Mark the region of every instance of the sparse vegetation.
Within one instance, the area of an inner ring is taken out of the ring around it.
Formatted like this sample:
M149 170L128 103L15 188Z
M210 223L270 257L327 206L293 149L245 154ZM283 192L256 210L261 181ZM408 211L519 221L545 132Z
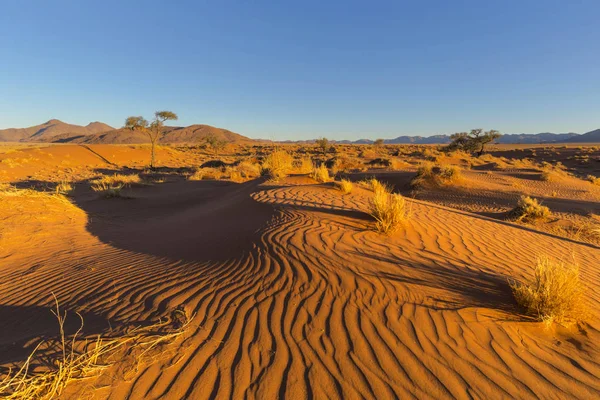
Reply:
M335 183L335 187L344 194L348 194L352 192L353 186L352 182L346 179L341 179L343 180L337 181Z
M322 164L318 167L314 167L312 173L311 172L311 177L318 182L322 183L330 181L331 178L330 178L328 169L326 168L324 164Z
M277 180L286 177L293 169L293 157L287 152L283 150L275 150L270 154L266 157L262 165L262 169L263 173L269 175L272 179Z
M150 123L141 116L132 116L127 118L125 122L125 128L142 132L146 134L150 140L151 144L151 153L150 168L155 169L155 147L161 135L163 135L164 123L169 120L177 120L178 116L174 113L170 111L157 111L155 113L154 120Z
M463 176L460 167L456 165L437 165L431 162L425 161L418 168L416 177L411 182L412 186L419 187L427 185L438 186L447 186L463 181Z
M511 287L517 303L538 320L544 322L547 326L553 323L570 324L581 321L585 314L583 304L583 288L579 276L579 269L576 264L552 259L548 257L539 257L536 263L533 280L522 282L511 282Z
M55 192L58 194L67 195L73 190L73 188L70 182L66 181L60 181L55 188Z
M593 175L588 175L586 178L588 181L595 185L600 186L600 177L597 177Z
M137 349L136 361L138 365L146 361L151 352L160 346L171 342L183 334L190 321L184 311L175 311L170 318L148 326L134 328L122 335L105 338L99 335L91 340L82 339L83 317L78 314L82 324L72 337L68 337L64 328L67 314L61 310L55 296L55 310L52 311L58 322L60 337L55 344L58 349L54 354L39 354L43 347L52 348L49 343L41 342L37 345L19 369L9 369L0 379L0 397L8 399L53 399L59 397L70 383L98 375L119 359L118 355L125 349ZM35 368L42 364L45 368Z
M483 129L473 129L469 132L461 132L450 135L451 142L448 146L448 150L460 150L472 153L477 153L477 156L481 156L485 150L485 146L501 137L500 131L492 130L484 132Z
M323 137L315 140L315 142L316 146L320 149L323 154L327 153L327 151L329 147L329 141L327 138Z
M141 179L139 175L131 175L115 174L111 176L101 176L103 177L91 181L91 187L93 191L102 193L105 198L123 197L122 192L123 188L129 187L133 184L137 184L141 183Z
M551 215L549 208L540 204L537 199L532 198L528 196L521 196L518 202L516 207L511 211L511 215L519 222L532 222L546 219Z
M390 234L394 232L404 223L408 220L409 214L404 197L399 194L393 194L387 185L383 184L375 179L371 179L370 184L373 189L374 193L370 203L369 213L375 218L377 231L386 234Z

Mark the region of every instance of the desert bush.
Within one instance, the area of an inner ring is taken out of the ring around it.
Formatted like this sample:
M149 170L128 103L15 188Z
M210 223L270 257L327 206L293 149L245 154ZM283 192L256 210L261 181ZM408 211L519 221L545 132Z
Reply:
M350 157L346 155L341 155L333 158L327 161L326 164L332 171L335 175L339 172L357 172L364 171L368 168L361 161Z
M346 179L341 179L343 180L337 181L335 183L335 188L339 190L344 194L347 194L352 192L353 186L352 182Z
M248 161L241 161L236 167L235 165L235 170L240 174L241 178L246 179L252 179L257 178L260 174L260 167L258 164L252 163Z
M564 171L559 167L555 167L548 163L544 163L542 167L541 178L542 180L550 182L554 182L559 180L567 175L565 171Z
M322 164L318 167L314 167L312 173L311 172L311 177L318 182L324 183L330 181L329 171L328 170L324 164Z
M404 197L399 194L392 194L388 186L374 179L371 182L374 192L373 197L370 202L369 209L370 214L375 218L377 231L386 234L390 234L397 230L408 218L409 214Z
M73 188L70 182L66 181L60 181L55 188L55 193L60 194L66 195L70 193L73 189Z
M298 160L294 160L294 167L297 172L301 174L307 174L311 173L314 167L313 161L312 160L309 156L305 156Z
M511 211L511 214L517 221L528 222L547 219L551 215L549 208L540 204L537 199L532 198L528 196L521 196L518 202L516 207Z
M426 185L445 186L452 185L458 183L463 180L463 176L460 167L455 165L438 165L426 161L419 166L416 177L412 180L411 185L417 187Z
M588 181L595 185L600 186L600 177L597 177L593 175L588 175L586 178Z
M102 177L91 181L91 187L93 191L102 193L104 197L109 198L118 197L122 197L122 189L130 186L133 184L137 184L141 183L141 178L137 175L131 175L115 174L111 176L102 176Z
M552 259L548 257L539 257L536 263L533 280L522 283L513 281L510 285L517 303L538 320L548 325L553 323L566 324L580 321L585 316L583 305L583 288L579 276L579 269L576 264Z
M283 150L276 150L267 156L264 161L262 165L262 170L263 174L267 174L273 179L277 180L285 177L292 171L293 167L293 159L291 155Z

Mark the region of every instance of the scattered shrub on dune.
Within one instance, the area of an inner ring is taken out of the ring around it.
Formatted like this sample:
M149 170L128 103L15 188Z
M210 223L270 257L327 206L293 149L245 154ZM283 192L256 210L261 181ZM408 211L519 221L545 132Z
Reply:
M293 167L293 159L291 155L287 152L283 150L276 150L267 156L264 161L262 165L262 170L263 174L269 175L273 179L277 180L285 177L292 171Z
M518 202L516 207L511 211L511 215L519 222L530 222L547 219L551 215L549 208L540 204L537 199L532 198L528 196L521 196Z
M301 174L309 174L313 171L314 165L312 160L310 156L305 156L297 160L294 160L294 165L295 171L296 171Z
M328 170L324 164L322 164L318 167L314 167L312 173L311 172L311 177L318 182L322 183L330 181L329 171Z
M588 175L586 178L588 181L595 185L600 186L600 177L597 177L593 175Z
M70 193L73 189L73 188L70 182L66 181L60 181L55 188L55 193L60 194L66 195Z
M456 165L437 165L431 162L426 161L419 166L416 177L412 180L411 184L416 187L428 185L437 186L449 186L461 182L463 178L462 172L460 167Z
M92 190L102 193L106 198L123 197L121 192L123 188L131 186L133 184L137 184L141 183L140 175L129 175L115 174L111 176L103 176L100 178L91 181Z
M555 182L566 176L568 174L560 168L560 166L556 167L548 163L544 163L542 167L541 178L542 180L550 182Z
M583 288L579 276L579 267L575 264L551 259L547 257L539 257L536 263L533 280L522 283L512 281L510 285L517 303L538 320L548 325L553 323L568 324L579 322L584 318L585 312L583 305Z
M352 182L346 179L341 179L343 180L337 181L335 183L335 188L342 192L344 194L348 194L352 192L353 186Z
M235 166L235 170L240 176L243 180L247 180L257 178L260 174L260 165L247 161L243 161Z
M390 234L397 230L404 222L408 220L409 214L404 197L399 194L393 194L388 186L374 179L371 182L374 192L373 197L370 202L369 209L370 214L375 218L377 231L386 234Z

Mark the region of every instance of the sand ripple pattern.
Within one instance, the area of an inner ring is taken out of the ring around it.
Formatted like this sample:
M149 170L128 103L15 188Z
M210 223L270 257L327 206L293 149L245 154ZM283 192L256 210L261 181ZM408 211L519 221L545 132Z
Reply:
M596 398L600 392L600 328L596 314L584 334L562 330L546 332L535 324L523 321L515 314L505 277L523 276L540 249L554 257L573 253L580 263L584 282L600 282L600 254L597 249L474 215L418 201L412 201L413 219L405 230L392 237L382 236L368 229L373 223L365 213L369 192L359 189L345 197L327 185L289 185L265 188L249 193L256 202L271 204L280 211L261 232L254 248L241 256L220 262L178 262L115 248L78 229L51 243L33 256L6 255L1 273L0 298L4 305L47 305L50 289L68 306L103 315L116 323L151 318L181 305L196 316L192 329L170 359L145 367L134 379L95 391L99 398L239 399L384 398ZM596 310L600 297L596 287L589 286L590 307ZM64 242L72 243L69 251L65 250Z

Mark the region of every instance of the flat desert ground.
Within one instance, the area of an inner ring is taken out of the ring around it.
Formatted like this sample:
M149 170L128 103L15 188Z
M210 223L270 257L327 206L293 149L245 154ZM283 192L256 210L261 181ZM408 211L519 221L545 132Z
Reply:
M156 170L148 170L149 147L136 145L104 145L0 146L0 324L0 382L26 366L27 379L48 376L72 354L76 358L101 342L113 346L70 375L56 397L70 399L337 399L432 399L573 398L600 398L600 228L600 186L587 178L600 175L600 146L588 145L493 146L480 158L462 154L443 154L436 146L337 146L324 152L312 145L279 146L298 160L308 157L326 163L330 174L353 181L353 191L344 195L332 182L318 182L305 171L294 171L279 179L234 173L236 160L258 166L274 146L232 145L216 153L198 147L159 147ZM543 324L517 305L508 282L531 279L538 257L576 261L585 291L586 315L578 324ZM374 176L405 197L411 217L393 234L378 233L368 211L373 192L361 182ZM415 186L410 184L423 161L458 166L461 176L455 183ZM545 221L526 223L510 216L522 194L540 200L552 213ZM136 177L111 192L92 189L95 181L116 174ZM64 345L55 314L57 303L64 320Z

